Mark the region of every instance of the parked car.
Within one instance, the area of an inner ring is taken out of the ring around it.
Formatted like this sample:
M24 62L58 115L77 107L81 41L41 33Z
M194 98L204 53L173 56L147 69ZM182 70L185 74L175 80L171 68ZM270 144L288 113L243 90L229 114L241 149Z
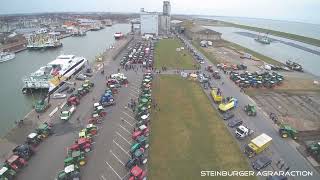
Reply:
M229 120L228 126L232 128L240 126L243 122L241 119L234 119L230 121Z
M230 111L225 112L227 113L223 113L223 115L222 115L224 120L228 120L234 117L234 113Z
M255 161L252 162L252 166L254 169L259 171L260 170L266 167L271 164L272 160L272 159L266 156L262 156L258 157Z

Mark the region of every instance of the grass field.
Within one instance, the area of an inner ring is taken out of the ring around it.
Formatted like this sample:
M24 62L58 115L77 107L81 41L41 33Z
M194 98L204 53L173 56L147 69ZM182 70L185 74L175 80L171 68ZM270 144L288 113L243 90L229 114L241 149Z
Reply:
M187 50L183 50L179 52L176 51L177 48L182 47L183 47L182 43L177 39L161 39L156 45L155 52L155 67L159 69L159 68L164 67L176 69L180 68L181 69L195 69L196 62L193 59L191 55ZM160 54L161 56L161 61L160 58Z
M148 166L150 179L155 180L185 180L206 179L206 177L200 177L200 170L249 170L248 163L236 142L226 128L223 122L211 105L209 100L197 83L185 80L180 77L172 75L162 75L154 80L153 87L153 96L160 109L152 111L152 120L151 129L149 162ZM208 177L208 179L241 179L238 177ZM244 179L256 179L253 177L249 178Z

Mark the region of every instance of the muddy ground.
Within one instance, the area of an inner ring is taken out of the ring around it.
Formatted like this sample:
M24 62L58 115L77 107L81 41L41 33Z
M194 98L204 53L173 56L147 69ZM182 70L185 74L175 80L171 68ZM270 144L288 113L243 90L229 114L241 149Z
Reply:
M298 130L303 131L320 130L320 96L316 93L310 93L302 95L298 94L293 94L282 92L268 92L264 93L260 93L253 96L255 101L258 105L260 107L268 114L272 112L278 115L280 121L284 123L289 124Z

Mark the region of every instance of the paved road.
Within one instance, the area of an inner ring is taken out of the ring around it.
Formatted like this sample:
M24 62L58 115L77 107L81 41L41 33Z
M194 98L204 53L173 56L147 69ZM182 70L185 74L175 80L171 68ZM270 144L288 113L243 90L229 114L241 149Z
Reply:
M250 97L240 92L240 88L233 83L226 75L222 75L222 79L219 81L214 81L214 85L220 87L222 91L225 96L232 96L237 98L239 102L239 106L236 110L236 116L238 116L244 120L245 124L254 129L258 133L255 135L259 135L261 133L265 133L272 137L273 141L271 146L267 152L272 155L274 161L278 161L281 157L290 167L291 171L297 170L298 171L309 171L313 172L314 176L312 177L294 177L294 179L320 179L319 172L315 170L311 164L298 152L296 148L299 145L290 139L282 139L279 135L276 127L273 122L269 119L267 115L262 109L258 108L256 117L248 117L241 108L250 103L255 103ZM218 70L209 60L205 58L205 63L201 65L201 71L205 73L205 66L212 65L214 70ZM191 43L186 43L191 47L195 49ZM205 57L201 52L197 52L204 57ZM224 85L220 85L223 80Z
M51 180L55 179L58 172L63 169L63 161L66 155L67 147L71 145L78 136L78 133L81 128L86 125L87 121L93 109L94 99L98 100L106 87L105 82L105 75L111 75L109 74L117 73L119 62L119 60L124 52L123 52L118 57L116 61L105 62L105 74L103 75L99 73L92 77L90 80L95 83L95 86L89 94L82 98L79 106L77 106L76 112L68 122L62 123L58 116L59 112L54 117L54 135L50 137L38 146L38 150L35 156L32 157L25 168L18 174L17 179L26 180ZM122 139L132 140L130 134L132 130L128 124L124 124L120 118L122 117L132 124L134 123L133 119L130 119L133 113L125 109L125 105L129 102L130 98L135 98L138 94L138 90L136 84L140 85L142 77L142 71L137 72L131 71L124 71L120 71L127 76L130 83L128 87L122 87L118 95L116 95L116 104L117 105L105 108L108 114L105 119L104 123L98 126L98 134L94 139L94 149L87 157L88 163L85 167L81 169L82 179L88 179L88 180L105 178L110 179L115 179L106 162L111 149L114 153L118 153L122 150L116 149L115 143L124 148L127 152L130 144ZM127 157L118 155L124 162ZM81 121L80 123L75 119L80 116ZM127 174L126 170L122 168L123 173ZM115 137L117 135L120 137Z

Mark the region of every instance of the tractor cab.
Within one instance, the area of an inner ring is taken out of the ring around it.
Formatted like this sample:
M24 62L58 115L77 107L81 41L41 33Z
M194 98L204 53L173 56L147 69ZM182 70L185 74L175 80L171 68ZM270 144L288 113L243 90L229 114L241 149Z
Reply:
M291 138L295 140L297 139L297 137L298 131L290 126L291 125L283 124L280 126L279 133L282 138L292 137Z
M35 105L34 106L36 112L40 113L45 112L48 107L49 109L50 104L48 104L48 102L43 99L38 101L37 101Z
M136 140L138 137L143 135L144 136L149 136L149 130L147 126L143 124L144 125L139 126L138 131L134 131L132 135L132 139Z
M52 125L46 122L42 124L36 129L36 133L42 137L43 138L45 138L52 134Z
M129 180L145 180L147 179L146 175L146 171L143 171L140 167L136 165L136 166L133 167L130 171L130 176Z
M23 145L19 145L12 150L12 151L14 154L19 156L22 157L22 158L27 160L28 159L34 154L34 150L30 145L26 144L21 144Z
M10 168L4 166L0 166L0 180L12 180L16 174L16 172Z
M148 138L145 136L139 136L136 140L137 143L141 144L141 146L145 147L143 148L148 148L149 146L148 142Z
M80 178L80 171L79 167L73 164L66 166L63 171L59 172L58 175L57 180L79 180Z
M61 116L60 114L60 119L66 121L68 121L71 115L72 114L68 111L62 111Z
M41 139L39 135L37 133L33 132L34 133L30 133L27 137L26 143L33 146L37 146L41 141Z
M76 96L70 96L67 100L67 106L72 106L72 105L76 106L80 104L80 99Z
M92 124L87 124L86 128L84 129L87 135L88 133L91 137L92 136L97 134L97 126L96 126Z
M77 164L81 166L85 165L86 163L85 157L85 153L78 150L79 151L70 151L69 149L68 153L68 157L64 160L64 165L65 167L70 165L73 164Z
M256 110L255 106L253 104L249 104L244 107L244 111L246 112L248 116L256 116L257 113Z
M18 171L19 170L25 166L27 165L27 161L26 160L22 158L17 155L12 155L5 161L7 165L11 167L14 171Z
M91 139L87 138L80 138L74 142L76 143L74 144L69 148L73 151L75 151L80 150L84 152L88 152L91 151Z

